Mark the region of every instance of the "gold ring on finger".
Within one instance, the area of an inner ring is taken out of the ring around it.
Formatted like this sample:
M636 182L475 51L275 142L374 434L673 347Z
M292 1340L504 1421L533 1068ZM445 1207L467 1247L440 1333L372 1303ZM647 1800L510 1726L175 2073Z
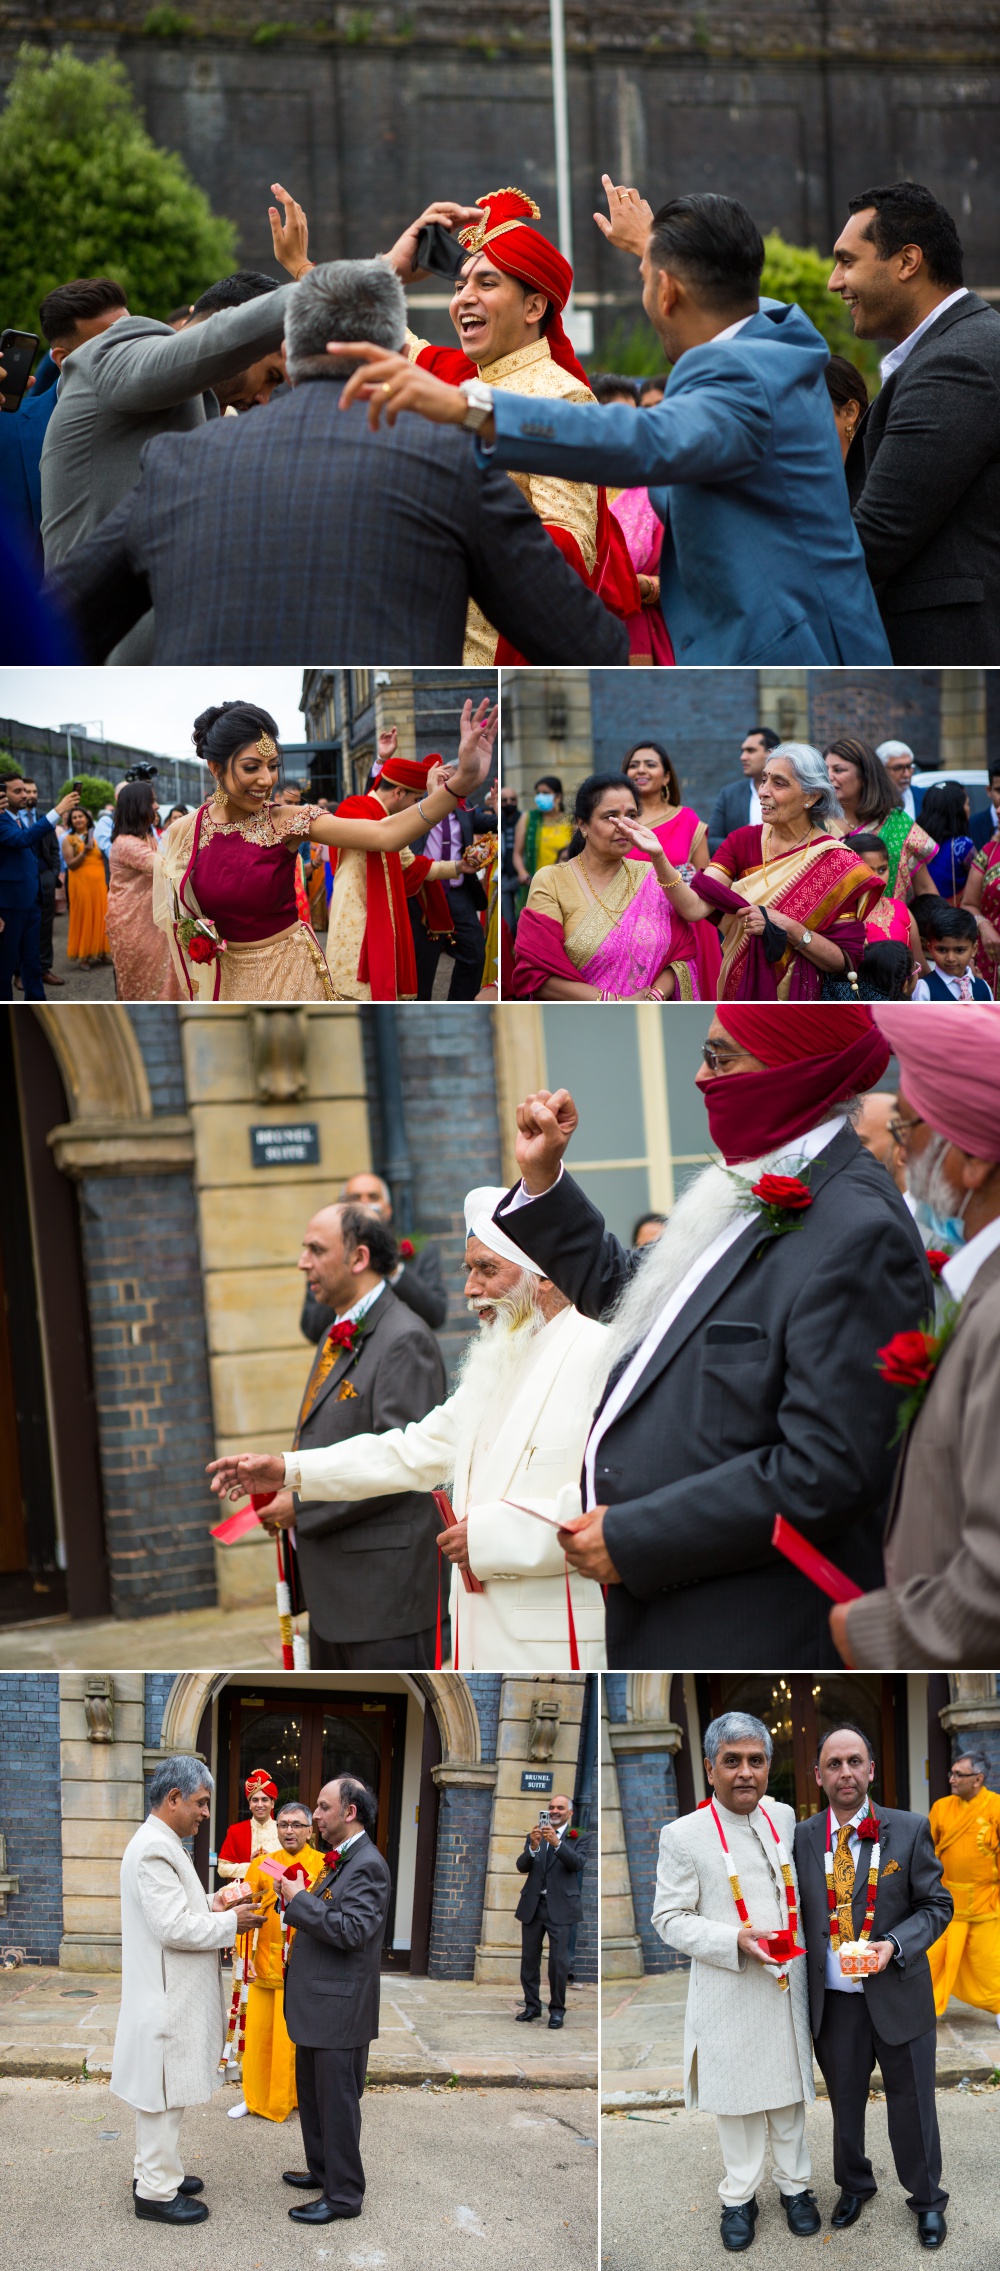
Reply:
M381 390L385 396L391 395L392 388L390 382L382 382Z

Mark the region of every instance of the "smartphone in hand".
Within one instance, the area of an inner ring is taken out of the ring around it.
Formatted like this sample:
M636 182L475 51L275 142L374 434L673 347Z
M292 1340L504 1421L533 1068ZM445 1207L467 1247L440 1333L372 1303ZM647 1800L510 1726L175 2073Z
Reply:
M27 385L35 355L40 343L38 335L7 327L0 334L0 366L4 371L0 409L5 412L16 412L20 407Z

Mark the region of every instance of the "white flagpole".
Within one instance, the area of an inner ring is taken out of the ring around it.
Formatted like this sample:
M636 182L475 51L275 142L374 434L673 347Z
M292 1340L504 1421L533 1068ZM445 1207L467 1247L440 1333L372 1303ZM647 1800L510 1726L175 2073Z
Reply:
M568 262L573 265L570 155L563 0L550 0L550 32L557 198L557 220L559 249ZM572 294L568 306L572 307Z

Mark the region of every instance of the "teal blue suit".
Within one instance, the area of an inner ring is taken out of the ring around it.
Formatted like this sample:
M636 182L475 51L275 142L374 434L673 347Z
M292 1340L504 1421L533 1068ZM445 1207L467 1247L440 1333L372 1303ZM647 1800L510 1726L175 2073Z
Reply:
M798 307L765 300L734 338L691 348L674 366L662 405L635 414L628 406L584 406L495 392L496 444L487 452L490 465L616 487L646 487L665 528L660 568L661 606L679 664L889 664L892 659L851 515L838 435L823 373L830 353L821 335Z

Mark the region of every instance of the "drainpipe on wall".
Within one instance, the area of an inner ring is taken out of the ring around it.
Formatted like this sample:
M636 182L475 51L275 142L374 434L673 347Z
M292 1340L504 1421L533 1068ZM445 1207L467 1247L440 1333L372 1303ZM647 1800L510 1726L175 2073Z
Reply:
M382 1172L390 1187L393 1205L393 1223L397 1236L409 1236L413 1229L413 1170L406 1125L397 1011L394 1006L381 1004L373 1009L377 1079L383 1148Z

